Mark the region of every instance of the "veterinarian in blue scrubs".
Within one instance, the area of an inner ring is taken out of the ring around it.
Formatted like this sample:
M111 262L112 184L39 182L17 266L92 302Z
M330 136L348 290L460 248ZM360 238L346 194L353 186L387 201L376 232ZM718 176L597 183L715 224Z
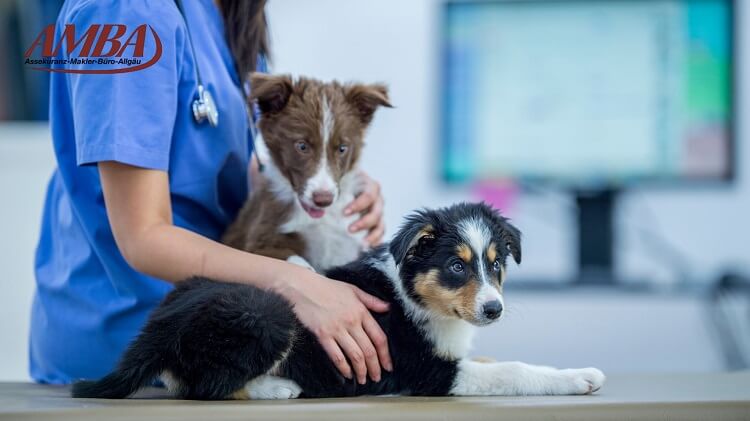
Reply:
M383 312L388 306L375 298L291 264L234 250L216 242L246 199L251 145L249 128L239 75L265 66L262 58L267 52L263 1L229 0L192 0L184 2L184 20L173 0L67 0L59 14L55 39L59 40L65 24L75 23L79 37L91 24L118 23L134 28L145 23L154 28L163 46L162 56L153 67L117 75L51 73L50 123L57 165L48 187L35 265L37 288L33 304L30 338L30 375L37 382L63 384L82 378L97 379L111 370L148 315L177 281L193 275L229 279L275 289L294 303L299 318L308 326L324 333L318 336L332 357L364 351L369 345L378 347L377 369L368 364L364 373L378 377L380 367L389 368L390 361L366 308ZM382 235L382 202L377 183L370 180L364 193L351 206L351 211L365 214L354 229L369 229L371 242L377 243ZM196 95L196 61L204 84L214 97L220 117L218 126L194 121L191 105ZM342 373L362 377L362 367L338 366ZM362 315L354 324L344 325L344 311ZM188 42L185 19L189 25L194 51ZM145 57L154 52L154 44L147 46ZM350 335L332 335L343 327Z

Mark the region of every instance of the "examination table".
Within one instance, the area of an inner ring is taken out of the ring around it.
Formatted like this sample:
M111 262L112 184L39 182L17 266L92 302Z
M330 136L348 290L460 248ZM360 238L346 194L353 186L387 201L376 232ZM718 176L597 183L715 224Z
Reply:
M0 383L0 419L41 420L121 420L128 419L151 420L305 420L309 419L358 421L403 419L408 420L455 420L468 421L490 419L515 420L545 419L554 420L634 420L649 419L672 420L750 420L750 371L730 373L690 374L611 375L601 392L591 396L524 397L443 397L433 398L411 397L362 397L356 398L277 401L234 401L210 402L170 400L163 389L146 389L129 400L70 399L68 388L24 383Z

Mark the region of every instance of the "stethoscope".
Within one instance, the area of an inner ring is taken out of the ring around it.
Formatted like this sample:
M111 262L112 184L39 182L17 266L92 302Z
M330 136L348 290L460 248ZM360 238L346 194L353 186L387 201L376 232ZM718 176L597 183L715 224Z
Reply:
M191 104L191 108L194 120L199 124L207 121L213 127L217 127L219 120L219 113L215 102L210 92L205 87L202 80L199 66L188 22L184 12L182 0L175 0L176 5L185 23L186 30L191 51L194 58L195 77L197 84L197 95ZM252 107L248 102L247 94L242 84L239 88L243 97L248 118L248 122L251 133L251 143L255 151L255 138L257 135L257 131L255 123L256 116L252 111ZM259 169L262 171L264 167L256 153L256 160L258 161Z
M175 0L176 5L185 23L190 47L195 63L194 65L197 84L197 96L193 101L191 105L194 120L199 124L207 120L212 127L218 126L219 118L219 113L212 96L208 90L204 87L198 62L188 22L184 12L182 0Z

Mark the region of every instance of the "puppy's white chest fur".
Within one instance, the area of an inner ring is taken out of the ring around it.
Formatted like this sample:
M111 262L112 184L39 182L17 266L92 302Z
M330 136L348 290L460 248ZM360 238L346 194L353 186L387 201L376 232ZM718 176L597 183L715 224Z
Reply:
M350 217L343 217L343 207L339 209L328 208L324 216L311 222L303 220L311 219L298 204L294 217L281 227L281 232L296 232L302 236L306 244L305 259L318 271L332 267L345 264L355 260L364 248L363 234L353 234L348 231L348 226L357 219L357 215Z
M326 208L324 216L316 219L310 217L295 199L294 204L294 210L291 218L278 229L282 233L297 233L302 236L306 244L306 249L304 257L311 266L319 272L331 267L345 264L355 260L365 248L365 232L350 233L347 228L360 217L358 215L344 216L344 208L355 199L357 181L355 174L347 174L342 178L340 186L341 190L335 202Z

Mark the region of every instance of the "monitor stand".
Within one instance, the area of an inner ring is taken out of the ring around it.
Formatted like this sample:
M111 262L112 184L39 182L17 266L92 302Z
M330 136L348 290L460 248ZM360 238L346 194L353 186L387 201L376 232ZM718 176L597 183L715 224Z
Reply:
M614 239L613 212L617 191L609 189L605 190L585 191L575 191L578 208L578 230L579 270L576 283L589 284L610 285L615 283L615 279L613 267L613 249Z

